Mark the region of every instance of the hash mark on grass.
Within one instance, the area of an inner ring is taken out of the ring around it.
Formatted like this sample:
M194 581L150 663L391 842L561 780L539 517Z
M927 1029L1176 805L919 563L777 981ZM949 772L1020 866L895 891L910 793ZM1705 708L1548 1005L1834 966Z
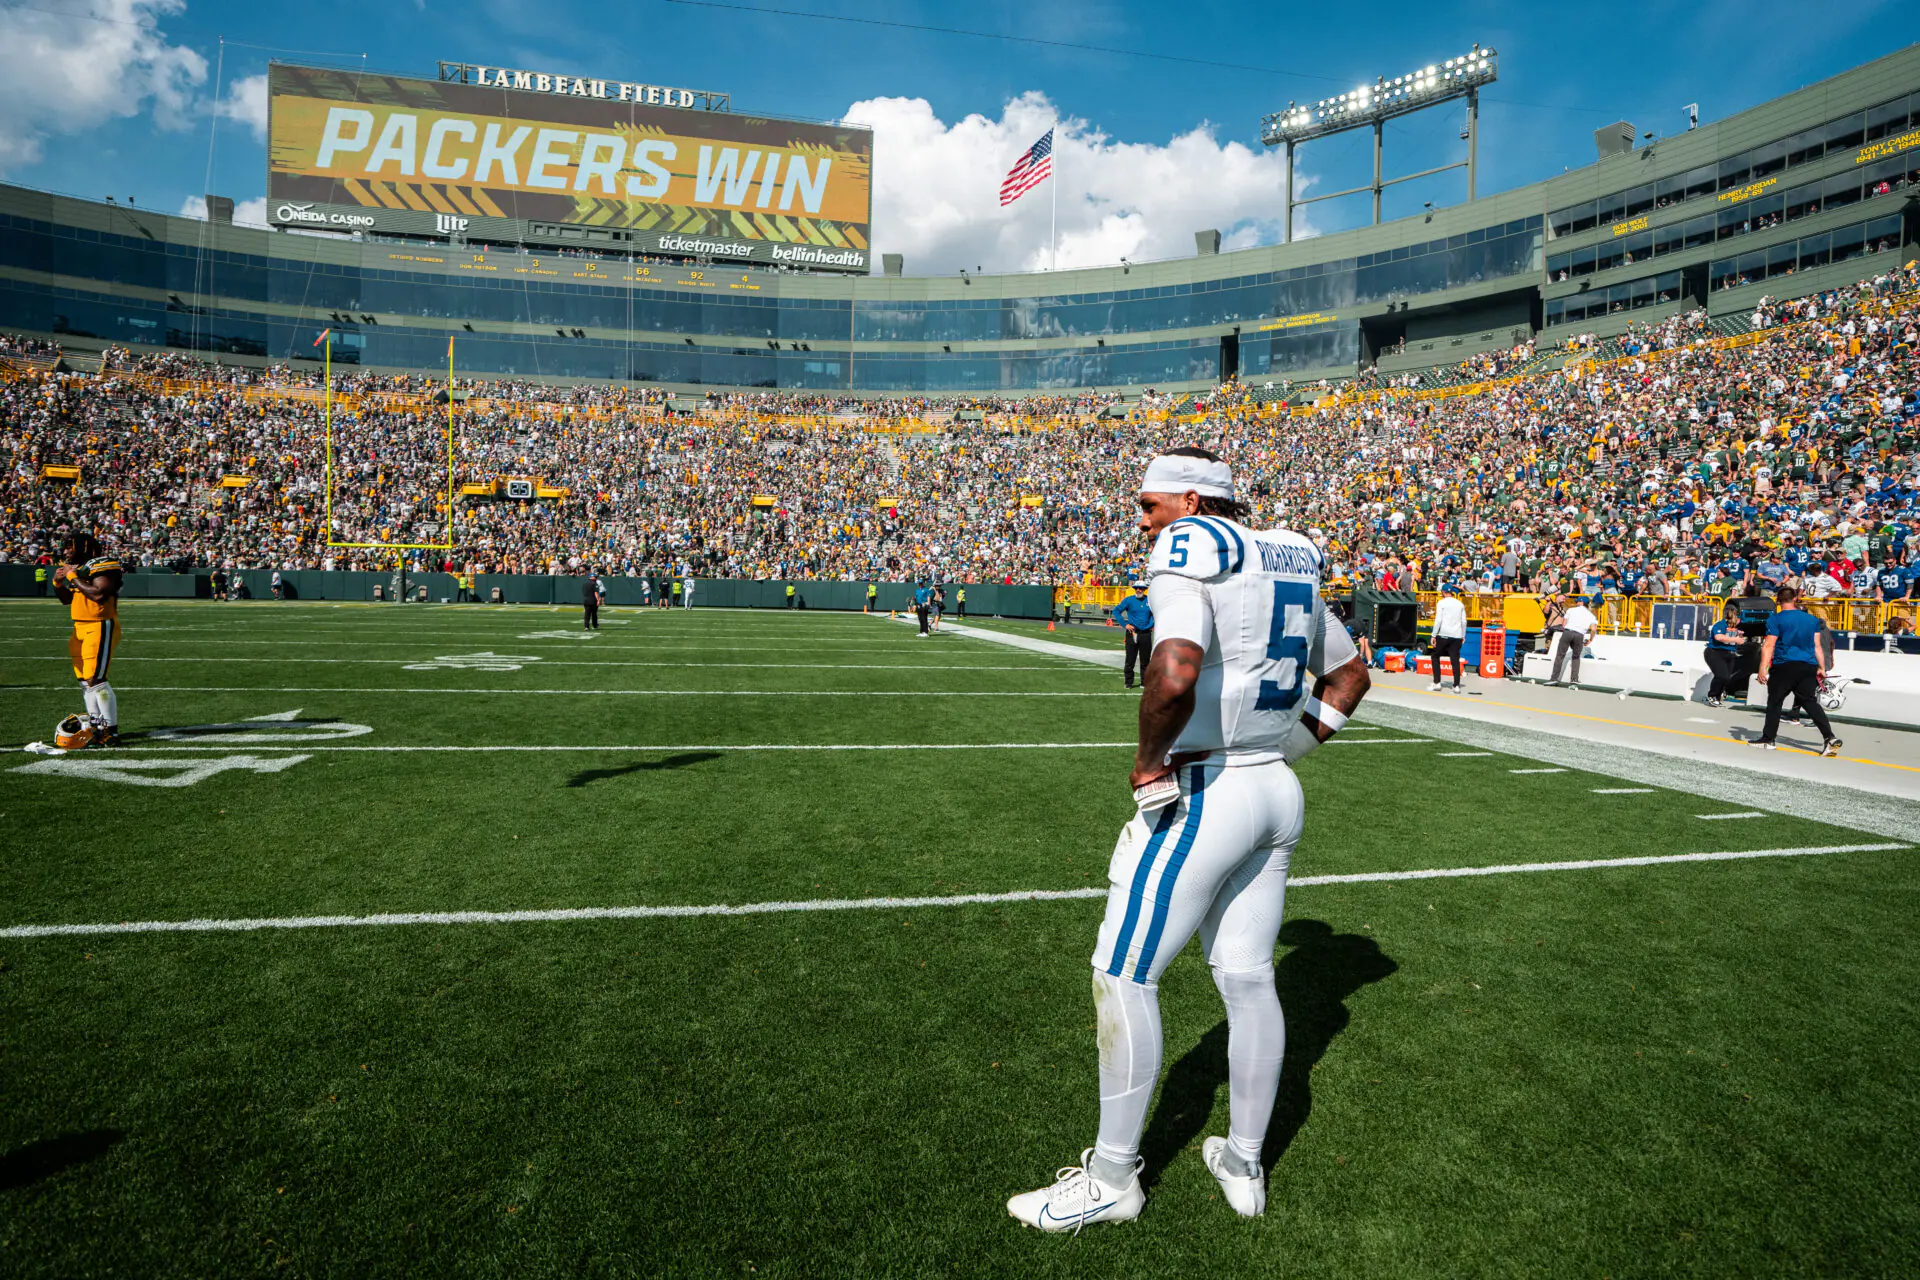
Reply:
M1539 768L1509 769L1508 773L1518 775L1551 774L1564 773L1570 771L1562 767L1544 767Z
M1655 788L1638 788L1630 787L1628 788L1598 788L1592 789L1591 793L1598 795L1619 795L1652 794Z
M1739 812L1694 815L1698 820L1728 820L1761 818L1769 816L1760 811L1741 811Z
M1496 753L1486 751L1465 751L1461 752L1448 752L1438 753L1439 758L1483 758L1492 756Z
M674 918L972 905L1104 898L1107 888L1084 887L1065 890L1039 890L932 897L889 897L688 906L640 906L509 911L473 911L396 913L375 915L149 921L58 925L20 925L0 929L0 938L32 938L106 934L222 932L432 924L500 924L569 922L587 920ZM1902 850L1913 847L1902 843L1863 844L1694 853L1608 859L1299 877L1290 882L1295 887L1492 876L1518 873L1581 870Z

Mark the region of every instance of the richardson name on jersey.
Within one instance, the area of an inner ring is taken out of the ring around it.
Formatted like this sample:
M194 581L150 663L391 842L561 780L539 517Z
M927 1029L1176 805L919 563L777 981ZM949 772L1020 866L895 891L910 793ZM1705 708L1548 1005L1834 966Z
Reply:
M1266 572L1277 574L1317 577L1320 570L1319 557L1309 549L1278 544L1255 537L1254 541L1259 550L1262 568Z

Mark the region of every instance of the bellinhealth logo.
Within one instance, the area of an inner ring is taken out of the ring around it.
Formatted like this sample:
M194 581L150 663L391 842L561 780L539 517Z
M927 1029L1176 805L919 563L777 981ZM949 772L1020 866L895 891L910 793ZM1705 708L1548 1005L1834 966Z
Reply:
M442 234L452 234L466 231L469 225L469 218L439 214L435 218L435 231Z

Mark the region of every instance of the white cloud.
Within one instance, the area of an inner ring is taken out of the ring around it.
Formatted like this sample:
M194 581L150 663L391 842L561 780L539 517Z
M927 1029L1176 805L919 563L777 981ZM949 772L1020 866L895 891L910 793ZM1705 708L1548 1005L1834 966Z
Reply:
M247 125L257 141L266 139L268 108L267 75L263 73L230 81L226 98L219 104L218 113L222 118L233 120Z
M234 224L262 228L267 227L266 216L266 200L264 196L235 202ZM183 201L177 216L204 220L207 215L206 202L203 196L189 196Z
M937 118L925 98L879 98L854 103L845 118L874 128L873 251L903 253L910 274L941 274L982 265L987 271L1038 270L1050 266L1049 225L1055 194L1042 183L1006 209L999 206L999 185L1014 161L1055 122L1056 110L1044 94L1029 92L1007 103L997 121L976 112L950 125ZM1058 266L1070 268L1194 255L1194 231L1219 229L1225 249L1278 241L1284 184L1284 156L1217 139L1205 123L1162 144L1116 142L1087 121L1069 118L1059 121L1053 155L1058 201Z
M0 150L0 173L38 161L49 137L85 133L116 117L130 117L150 108L160 128L183 128L197 91L206 79L207 61L192 49L170 43L158 27L159 19L183 11L185 0L50 0L43 8L0 7Z

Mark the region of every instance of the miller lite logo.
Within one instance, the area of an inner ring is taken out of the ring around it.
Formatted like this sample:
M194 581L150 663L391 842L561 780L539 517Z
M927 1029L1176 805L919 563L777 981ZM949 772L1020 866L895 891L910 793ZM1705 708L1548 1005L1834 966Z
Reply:
M436 232L444 234L452 234L466 231L469 225L469 218L442 214L437 214L435 218L435 226Z

